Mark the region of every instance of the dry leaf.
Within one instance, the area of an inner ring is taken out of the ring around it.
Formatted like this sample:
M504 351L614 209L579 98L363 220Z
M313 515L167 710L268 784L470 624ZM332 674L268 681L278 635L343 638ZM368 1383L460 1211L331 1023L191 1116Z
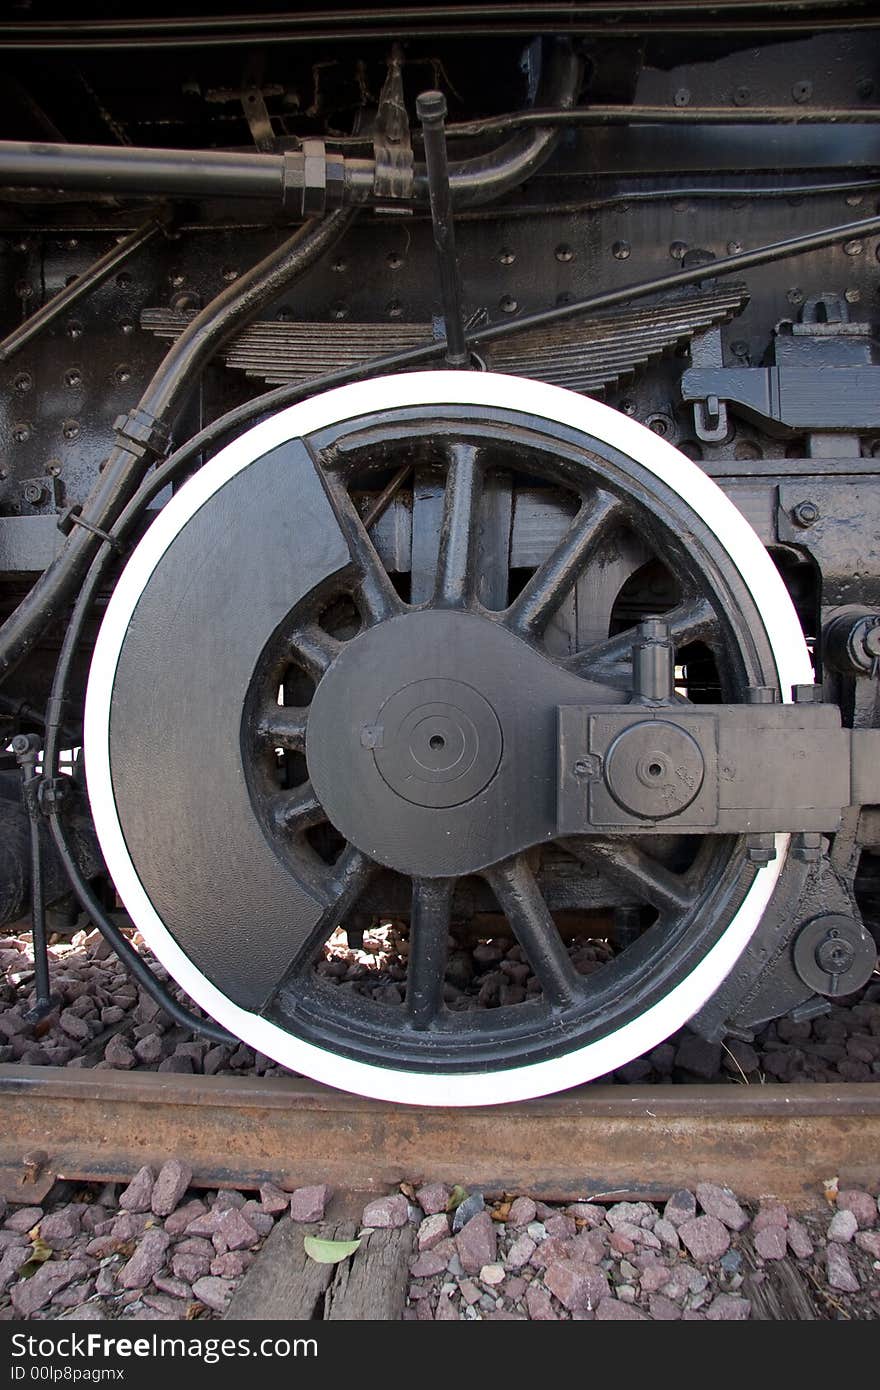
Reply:
M37 1236L32 1239L30 1256L17 1270L18 1276L25 1279L32 1277L40 1267L44 1263L50 1259L53 1253L52 1247Z
M839 1178L836 1176L823 1180L823 1190L826 1201L833 1206L836 1202L839 1190Z
M456 1184L453 1189L446 1206L446 1212L453 1212L469 1195L466 1189L460 1185Z

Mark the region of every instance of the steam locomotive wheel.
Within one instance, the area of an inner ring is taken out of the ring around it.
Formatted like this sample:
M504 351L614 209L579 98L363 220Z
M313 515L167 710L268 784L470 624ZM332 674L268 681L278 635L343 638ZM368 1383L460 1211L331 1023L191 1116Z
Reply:
M735 965L767 908L789 847L780 835L775 860L759 868L738 837L625 834L560 840L554 829L559 705L610 705L631 699L634 622L661 609L676 648L678 700L711 686L725 702L745 700L747 686L774 686L782 699L813 676L797 617L771 559L739 512L695 464L643 427L602 404L535 381L470 372L428 372L370 381L310 399L257 426L216 455L166 505L127 564L105 615L89 676L85 748L90 799L105 858L121 898L155 954L193 999L249 1045L297 1072L370 1096L419 1104L485 1104L545 1094L604 1074L654 1046L694 1015ZM368 969L374 926L393 921L399 949L389 976ZM468 987L480 958L500 963L490 990ZM647 602L638 579L661 574L664 596ZM379 521L378 513L409 468L417 470Z

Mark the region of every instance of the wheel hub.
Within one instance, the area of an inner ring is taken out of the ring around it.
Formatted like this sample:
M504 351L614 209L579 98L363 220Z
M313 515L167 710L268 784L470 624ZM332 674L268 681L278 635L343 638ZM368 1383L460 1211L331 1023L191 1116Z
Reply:
M361 745L372 748L376 768L388 786L407 802L422 806L441 808L463 804L484 789L494 777L502 755L503 737L496 713L479 692L458 680L429 679L412 682L390 697L379 711L375 725L365 725L361 731Z
M619 703L623 695L565 673L497 623L473 614L435 609L399 616L367 630L348 644L320 681L309 711L306 755L312 787L335 827L357 848L402 873L439 877L471 873L551 834L555 807L556 707L564 699L583 701L592 689L603 703Z

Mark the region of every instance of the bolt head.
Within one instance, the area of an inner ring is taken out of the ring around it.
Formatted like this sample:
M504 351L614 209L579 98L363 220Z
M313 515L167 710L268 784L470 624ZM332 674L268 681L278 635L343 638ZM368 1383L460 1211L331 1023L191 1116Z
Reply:
M794 507L792 513L792 519L799 527L806 528L811 526L819 519L820 513L817 504L810 500L804 500Z
M816 961L821 970L831 975L842 975L851 967L855 954L852 945L846 940L831 933L816 949Z

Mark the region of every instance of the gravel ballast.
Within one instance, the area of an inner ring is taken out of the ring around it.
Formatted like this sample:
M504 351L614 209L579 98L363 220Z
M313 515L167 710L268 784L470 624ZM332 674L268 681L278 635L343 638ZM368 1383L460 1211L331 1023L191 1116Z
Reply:
M493 1201L476 1192L465 1194L473 1214L457 1223L464 1189L435 1183L421 1188L404 1183L399 1191L364 1202L359 1231L362 1241L403 1223L414 1231L404 1320L749 1320L775 1318L872 1319L880 1317L880 1208L875 1192L828 1187L813 1209L796 1213L771 1197L754 1207L714 1183L675 1193L664 1204L603 1199L554 1206L524 1194ZM11 1207L0 1224L0 1320L209 1320L219 1318L276 1224L304 1213L313 1221L334 1199L325 1183L283 1193L271 1184L256 1192L229 1190L200 1192L181 1187L182 1160L171 1159L157 1172L144 1167L127 1186L57 1184L41 1207Z
M30 933L0 935L0 1061L26 1064L219 1075L285 1075L285 1069L243 1044L221 1046L180 1029L147 993L138 988L96 931L56 942L49 950L52 987L62 1006L34 1029L23 1018L33 999L33 963ZM811 1020L780 1019L761 1028L751 1042L708 1043L687 1028L601 1080L633 1085L705 1083L828 1082L880 1080L880 979L875 977L864 989ZM521 948L479 943L469 954L454 952L452 969L463 986L447 1003L456 1008L488 1008L509 1000L511 990L529 992L529 978L522 979L522 962L506 957L519 954ZM333 958L324 963L340 987L371 994L398 987L405 973L386 940L373 953L335 946ZM135 931L130 938L176 998L192 1009L191 1002L158 965ZM580 968L588 973L603 945L581 947Z

